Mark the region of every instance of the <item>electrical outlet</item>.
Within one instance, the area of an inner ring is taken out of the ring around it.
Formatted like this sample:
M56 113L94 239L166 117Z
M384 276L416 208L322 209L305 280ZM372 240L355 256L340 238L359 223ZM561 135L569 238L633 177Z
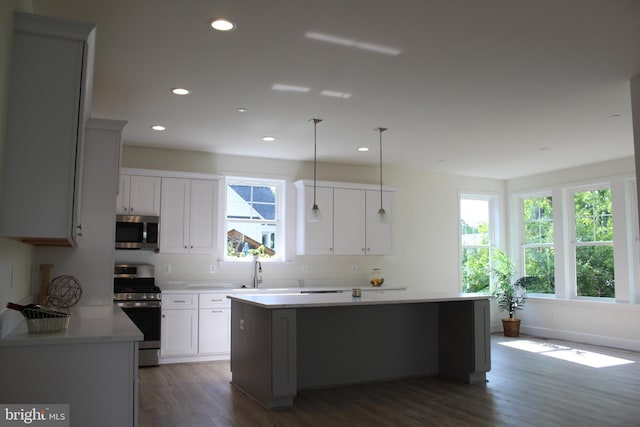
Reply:
M216 273L216 265L214 264L210 264L209 267L209 273L212 274Z
M172 272L172 268L170 264L166 264L168 265L164 265L164 271L166 274L170 274Z
M302 273L304 274L308 274L312 273L312 266L310 265L303 265L302 268Z
M351 272L353 273L357 273L358 271L358 265L355 265L355 264L351 266Z

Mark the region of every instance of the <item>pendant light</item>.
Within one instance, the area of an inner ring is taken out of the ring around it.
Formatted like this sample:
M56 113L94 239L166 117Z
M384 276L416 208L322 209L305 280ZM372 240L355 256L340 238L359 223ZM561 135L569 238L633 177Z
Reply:
M380 207L377 213L382 217L386 216L386 212L383 206L383 191L382 168L382 133L388 129L386 128L379 127L374 130L379 131L379 156L380 164L379 168L380 178Z
M318 222L322 220L321 212L317 204L316 196L317 194L317 124L323 120L317 118L313 118L309 120L314 122L314 171L313 194L313 204L308 218L309 222Z

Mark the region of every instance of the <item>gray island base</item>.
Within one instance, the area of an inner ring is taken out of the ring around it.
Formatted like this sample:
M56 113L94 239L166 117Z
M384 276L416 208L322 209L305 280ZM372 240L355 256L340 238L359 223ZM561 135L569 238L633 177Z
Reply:
M376 291L363 293L362 298L353 298L348 294L300 295L249 295L232 297L231 322L231 358L232 384L268 409L292 406L298 390L434 375L471 384L484 383L491 366L489 318L489 302L487 297L473 298L461 297L439 298L428 297L406 291Z

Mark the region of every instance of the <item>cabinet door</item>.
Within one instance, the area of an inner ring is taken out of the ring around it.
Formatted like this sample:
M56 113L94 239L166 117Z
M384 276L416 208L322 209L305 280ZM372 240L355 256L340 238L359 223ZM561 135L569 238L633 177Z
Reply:
M313 205L313 187L304 187L304 207L303 205L304 213L300 218L304 223L304 229L305 249L304 253L308 255L325 255L332 254L334 249L333 232L334 221L333 194L333 189L325 187L316 187L316 202L320 210L322 217L320 221L312 222L308 222L308 214Z
M208 309L199 309L199 353L230 353L230 308L208 308Z
M132 175L130 179L129 206L129 212L133 215L159 215L160 211L160 198L161 180L159 177L139 176Z
M131 177L128 175L120 175L118 193L116 199L116 213L118 214L129 215L129 207L130 189Z
M216 204L217 200L216 195L217 184L215 181L201 180L191 180L189 228L189 249L190 253L214 253L216 249L216 228L217 224L216 217Z
M10 66L3 67L5 72L10 72L6 113L6 140L4 148L0 210L0 234L37 244L74 245L76 226L80 226L79 214L82 179L82 141L84 130L84 107L87 85L90 80L86 58L91 57L89 39L94 26L73 22L62 22L39 15L16 13L15 17Z
M334 211L336 214L334 220L334 254L339 255L347 255L366 254L366 249L365 234L366 230L364 214L365 210L365 190L352 189L334 188Z
M188 253L189 231L189 220L190 180L177 178L162 178L162 185L161 209L160 228L160 251L167 253Z
M198 325L198 310L193 309L191 310L163 310L162 314L161 331L161 356L193 355L197 353Z
M386 214L382 215L378 214L380 207L380 191L366 190L366 253L372 255L386 255L393 254L394 248L393 240L394 234L394 192L382 191L382 205L385 210Z

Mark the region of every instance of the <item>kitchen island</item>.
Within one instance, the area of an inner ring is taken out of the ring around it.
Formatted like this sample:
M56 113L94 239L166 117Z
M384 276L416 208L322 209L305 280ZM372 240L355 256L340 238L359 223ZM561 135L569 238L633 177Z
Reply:
M440 296L418 291L381 291L362 292L362 297L352 297L351 293L240 295L231 296L231 358L232 384L267 408L291 406L299 390L396 379L417 376L439 376L471 384L484 383L491 364L488 297Z

